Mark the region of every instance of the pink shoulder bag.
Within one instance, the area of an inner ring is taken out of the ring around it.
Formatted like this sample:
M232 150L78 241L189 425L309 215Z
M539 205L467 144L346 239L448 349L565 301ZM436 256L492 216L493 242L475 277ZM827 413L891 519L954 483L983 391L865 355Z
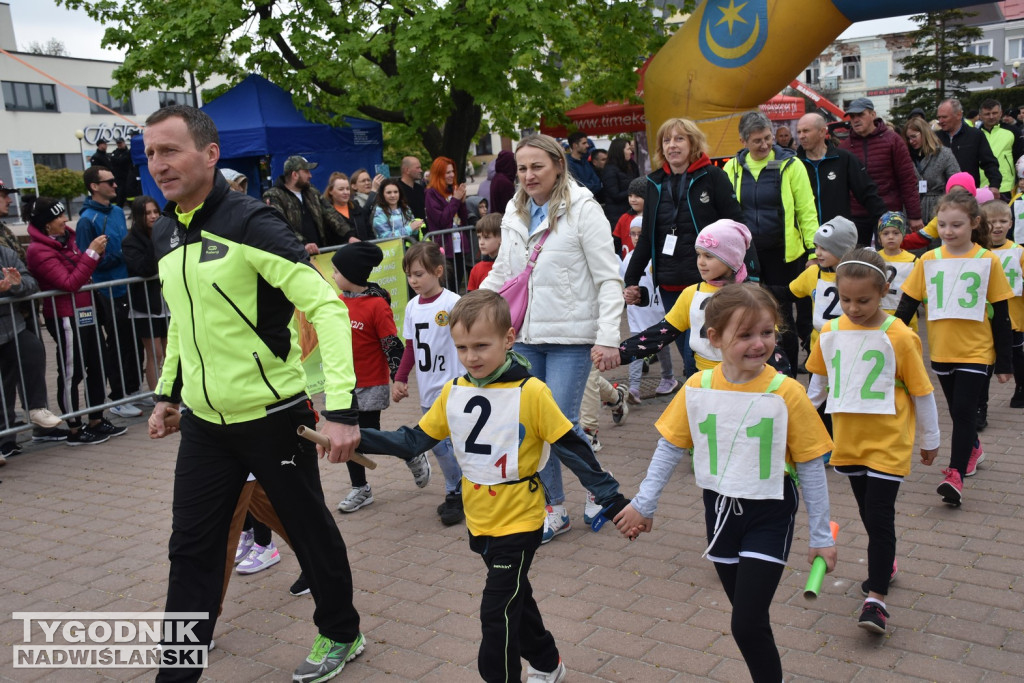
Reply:
M512 325L518 334L523 325L529 302L529 279L543 245L550 233L549 228L532 249L528 262L522 272L505 282L499 291L500 295L506 299L510 308Z

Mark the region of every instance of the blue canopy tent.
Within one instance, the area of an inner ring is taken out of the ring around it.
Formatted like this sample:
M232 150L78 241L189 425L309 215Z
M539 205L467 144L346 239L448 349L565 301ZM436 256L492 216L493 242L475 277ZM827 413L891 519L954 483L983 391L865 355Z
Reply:
M272 179L283 173L284 162L289 156L298 154L319 165L312 173L314 186L323 190L331 173L338 170L349 174L359 168L373 169L374 165L382 162L383 141L381 123L346 116L344 128L309 122L296 108L289 93L260 76L253 74L202 108L215 122L219 132L221 157L218 166L231 168L249 176L249 194L259 197L261 192L259 166L262 160L269 156ZM144 193L154 197L163 206L165 199L148 171L142 135L135 135L131 142L132 159L139 169Z

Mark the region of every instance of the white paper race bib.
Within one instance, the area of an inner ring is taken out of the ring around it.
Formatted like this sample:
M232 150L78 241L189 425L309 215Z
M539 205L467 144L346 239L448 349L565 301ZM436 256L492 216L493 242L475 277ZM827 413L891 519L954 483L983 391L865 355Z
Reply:
M887 415L895 415L895 384L896 362L895 353L887 334L880 330L837 330L821 335L819 341L828 376L829 386L826 408L826 413L857 413Z
M914 262L885 262L885 267L888 286L888 292L882 299L880 307L885 310L894 311L898 306L902 294L901 287L903 283L912 271L915 264Z
M665 255L673 255L674 253L677 241L677 236L673 234L670 234L666 236L663 246L662 253Z
M984 321L986 314L986 297L992 261L988 258L937 258L923 261L927 301L928 320L957 319Z
M694 294L689 310L690 330L689 344L693 352L708 360L720 362L722 358L720 350L714 347L708 339L705 314L705 309L713 293L703 292L698 290Z
M452 239L453 249L454 253L462 253L462 238L461 233L456 232L452 234Z
M820 331L826 322L839 317L842 313L839 301L839 296L836 283L818 279L816 286L813 302L813 328Z
M449 393L446 408L454 452L466 478L475 484L495 485L519 480L519 415L521 391L520 387L508 388L485 388L454 386ZM546 463L547 453L546 449L538 470Z
M923 180L919 180L919 194L923 194L927 193L928 189L928 184L926 180L922 179Z
M1021 267L1021 259L1024 248L1019 246L1006 249L1001 249L994 252L1001 262L1005 274L1015 296L1022 296L1024 293L1024 274Z
M691 436L694 444L693 457L696 483L701 487L729 497L755 499L783 499L788 412L784 399L776 394L741 392L687 387L685 397Z

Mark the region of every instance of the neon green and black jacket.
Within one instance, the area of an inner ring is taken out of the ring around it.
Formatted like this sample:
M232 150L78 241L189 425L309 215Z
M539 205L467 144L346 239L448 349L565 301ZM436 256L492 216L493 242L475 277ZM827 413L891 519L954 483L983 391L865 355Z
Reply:
M350 321L345 306L310 261L301 243L276 211L252 197L232 191L218 172L213 189L185 226L170 203L154 226L153 237L163 294L171 314L166 359L156 392L159 401L183 402L200 418L213 423L229 424L257 419L306 397L306 380L294 316L295 307L303 311L317 329L326 380L326 418L333 421L356 425Z

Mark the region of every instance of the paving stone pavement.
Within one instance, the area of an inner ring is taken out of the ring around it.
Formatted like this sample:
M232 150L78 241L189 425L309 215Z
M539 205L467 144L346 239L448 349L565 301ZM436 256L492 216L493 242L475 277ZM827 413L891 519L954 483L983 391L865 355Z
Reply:
M772 620L788 681L1019 681L1024 675L1024 593L1020 577L1024 551L1024 444L1021 439L1021 411L1007 408L1011 388L993 383L988 428L982 436L988 458L966 484L962 509L946 508L935 493L946 451L931 468L917 464L902 488L897 505L899 575L888 598L891 630L886 637L871 636L855 626L862 600L858 586L866 576L866 538L844 477L829 475L833 519L840 524L839 563L814 603L802 597L806 572L806 517L801 510L790 564L773 601ZM131 421L128 434L96 447L28 446L0 470L0 594L6 618L0 619L0 680L22 681L152 680L153 671L13 669L11 646L21 640L21 625L10 618L13 611L160 611L165 595L172 477L177 437L150 442L142 419ZM567 499L575 528L539 550L532 571L533 586L548 628L554 633L572 681L743 681L748 675L729 631L731 609L710 563L699 558L705 545L702 502L688 470L681 466L664 493L653 532L629 544L609 526L597 534L582 525L584 491L566 470ZM400 461L380 456L378 469L369 473L376 503L353 514L334 513L347 543L367 647L337 681L477 681L478 606L484 578L483 562L467 548L465 527L442 527L434 510L444 496L441 476L420 491ZM232 578L204 681L285 681L307 653L315 633L310 596L293 597L286 591L299 572L293 552L282 546L282 562L265 572ZM602 412L600 459L631 495L642 479L658 436L652 425L669 400L655 397L632 409L626 424L615 428L606 410ZM332 509L350 488L344 466L321 465L325 495ZM414 398L384 412L384 428L415 423L420 413ZM946 444L950 425L941 393L937 393ZM625 368L605 374L614 381L625 376Z

